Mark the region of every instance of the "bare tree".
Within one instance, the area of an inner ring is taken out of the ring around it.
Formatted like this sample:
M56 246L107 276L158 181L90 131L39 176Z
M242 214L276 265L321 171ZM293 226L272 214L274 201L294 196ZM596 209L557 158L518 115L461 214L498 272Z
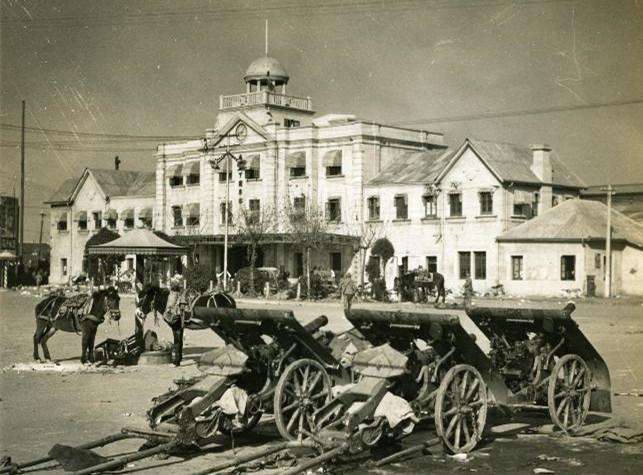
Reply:
M248 259L250 264L250 273L249 284L250 290L253 294L255 290L255 269L258 252L262 246L266 244L271 234L275 232L277 223L276 214L273 208L261 208L261 210L255 210L241 206L239 213L239 217L236 221L234 239L239 243L247 246Z
M287 217L285 224L286 231L293 240L295 246L299 247L303 250L308 299L311 299L311 275L310 256L312 250L318 250L323 248L327 241L328 222L322 211L315 206L309 206L304 209L295 207L291 205L286 209Z
M362 289L364 288L365 278L366 259L368 251L376 240L383 235L383 228L382 223L378 222L371 223L367 222L361 222L354 229L359 239L358 246L360 254L360 285Z

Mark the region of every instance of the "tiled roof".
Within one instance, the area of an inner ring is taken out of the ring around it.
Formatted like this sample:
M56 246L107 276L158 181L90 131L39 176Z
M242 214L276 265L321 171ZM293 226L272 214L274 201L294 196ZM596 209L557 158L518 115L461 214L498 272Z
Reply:
M490 142L474 139L467 139L473 148L501 180L507 182L516 182L540 184L541 180L532 172L533 151L528 147L505 143ZM582 188L586 186L582 180L567 168L557 156L551 153L551 161L553 172L552 184L569 187Z
M155 195L155 172L142 172L121 170L99 169L88 169L94 177L105 194L110 197L134 195Z
M575 199L565 201L559 205L524 223L511 229L498 237L497 241L539 241L543 242L555 240L573 241L605 239L607 219L607 206L597 201ZM613 210L611 220L613 232L613 239L626 241L636 246L643 248L643 226L618 211Z
M64 181L59 187L50 197L45 203L66 203L71 200L71 196L80 178L69 178Z
M434 181L440 172L449 162L454 152L451 150L443 148L417 152L413 151L405 152L397 156L386 166L381 170L379 174L368 182L368 185L419 183L430 183Z

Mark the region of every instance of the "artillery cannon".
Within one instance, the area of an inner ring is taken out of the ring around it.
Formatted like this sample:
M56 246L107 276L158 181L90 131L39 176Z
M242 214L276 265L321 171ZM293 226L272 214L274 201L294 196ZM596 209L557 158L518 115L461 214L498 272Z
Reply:
M480 439L485 425L488 401L486 383L489 367L488 357L478 348L473 338L460 326L458 317L443 314L373 311L354 308L347 317L355 327L374 347L358 353L353 361L353 370L362 376L356 384L330 401L313 414L310 436L327 448L344 445L349 452L358 451L375 446L386 437L400 437L408 434L416 423L432 417L438 434L446 448L452 453L467 452L473 449ZM390 402L398 408L406 404L405 425L395 424L387 407Z
M590 411L611 413L611 388L609 371L604 361L570 316L576 308L572 302L561 309L528 309L497 307L473 307L466 310L467 314L490 341L490 352L491 374L496 379L500 379L501 384L494 386L493 393L497 403L506 405L529 404L548 408L552 422L566 433L573 433L581 428Z
M193 443L200 445L208 443L215 434L245 431L253 428L265 412L273 412L279 433L287 440L301 439L305 421L331 397L332 376L335 381L350 381L350 372L323 342L322 334L314 336L328 321L325 316L320 316L304 327L295 318L292 312L284 310L244 309L194 307L191 322L202 328L212 328L227 344L202 355L198 368L205 374L155 399L155 404L148 412L148 418L153 429L171 426L168 431L177 433L177 440L184 445Z

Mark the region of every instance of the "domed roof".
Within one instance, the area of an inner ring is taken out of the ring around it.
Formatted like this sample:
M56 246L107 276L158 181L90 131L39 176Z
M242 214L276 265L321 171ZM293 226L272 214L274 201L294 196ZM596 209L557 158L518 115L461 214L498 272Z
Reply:
M288 73L286 71L279 61L271 57L266 56L257 59L251 63L246 72L244 79L247 82L251 80L263 79L269 77L274 80L282 81L287 83L289 79Z

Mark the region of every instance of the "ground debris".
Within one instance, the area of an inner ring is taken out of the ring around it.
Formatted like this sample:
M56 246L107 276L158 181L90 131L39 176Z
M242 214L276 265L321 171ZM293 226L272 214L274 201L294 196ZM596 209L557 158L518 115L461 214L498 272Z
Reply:
M533 469L533 473L536 474L552 474L556 473L555 471L545 468L538 467Z

